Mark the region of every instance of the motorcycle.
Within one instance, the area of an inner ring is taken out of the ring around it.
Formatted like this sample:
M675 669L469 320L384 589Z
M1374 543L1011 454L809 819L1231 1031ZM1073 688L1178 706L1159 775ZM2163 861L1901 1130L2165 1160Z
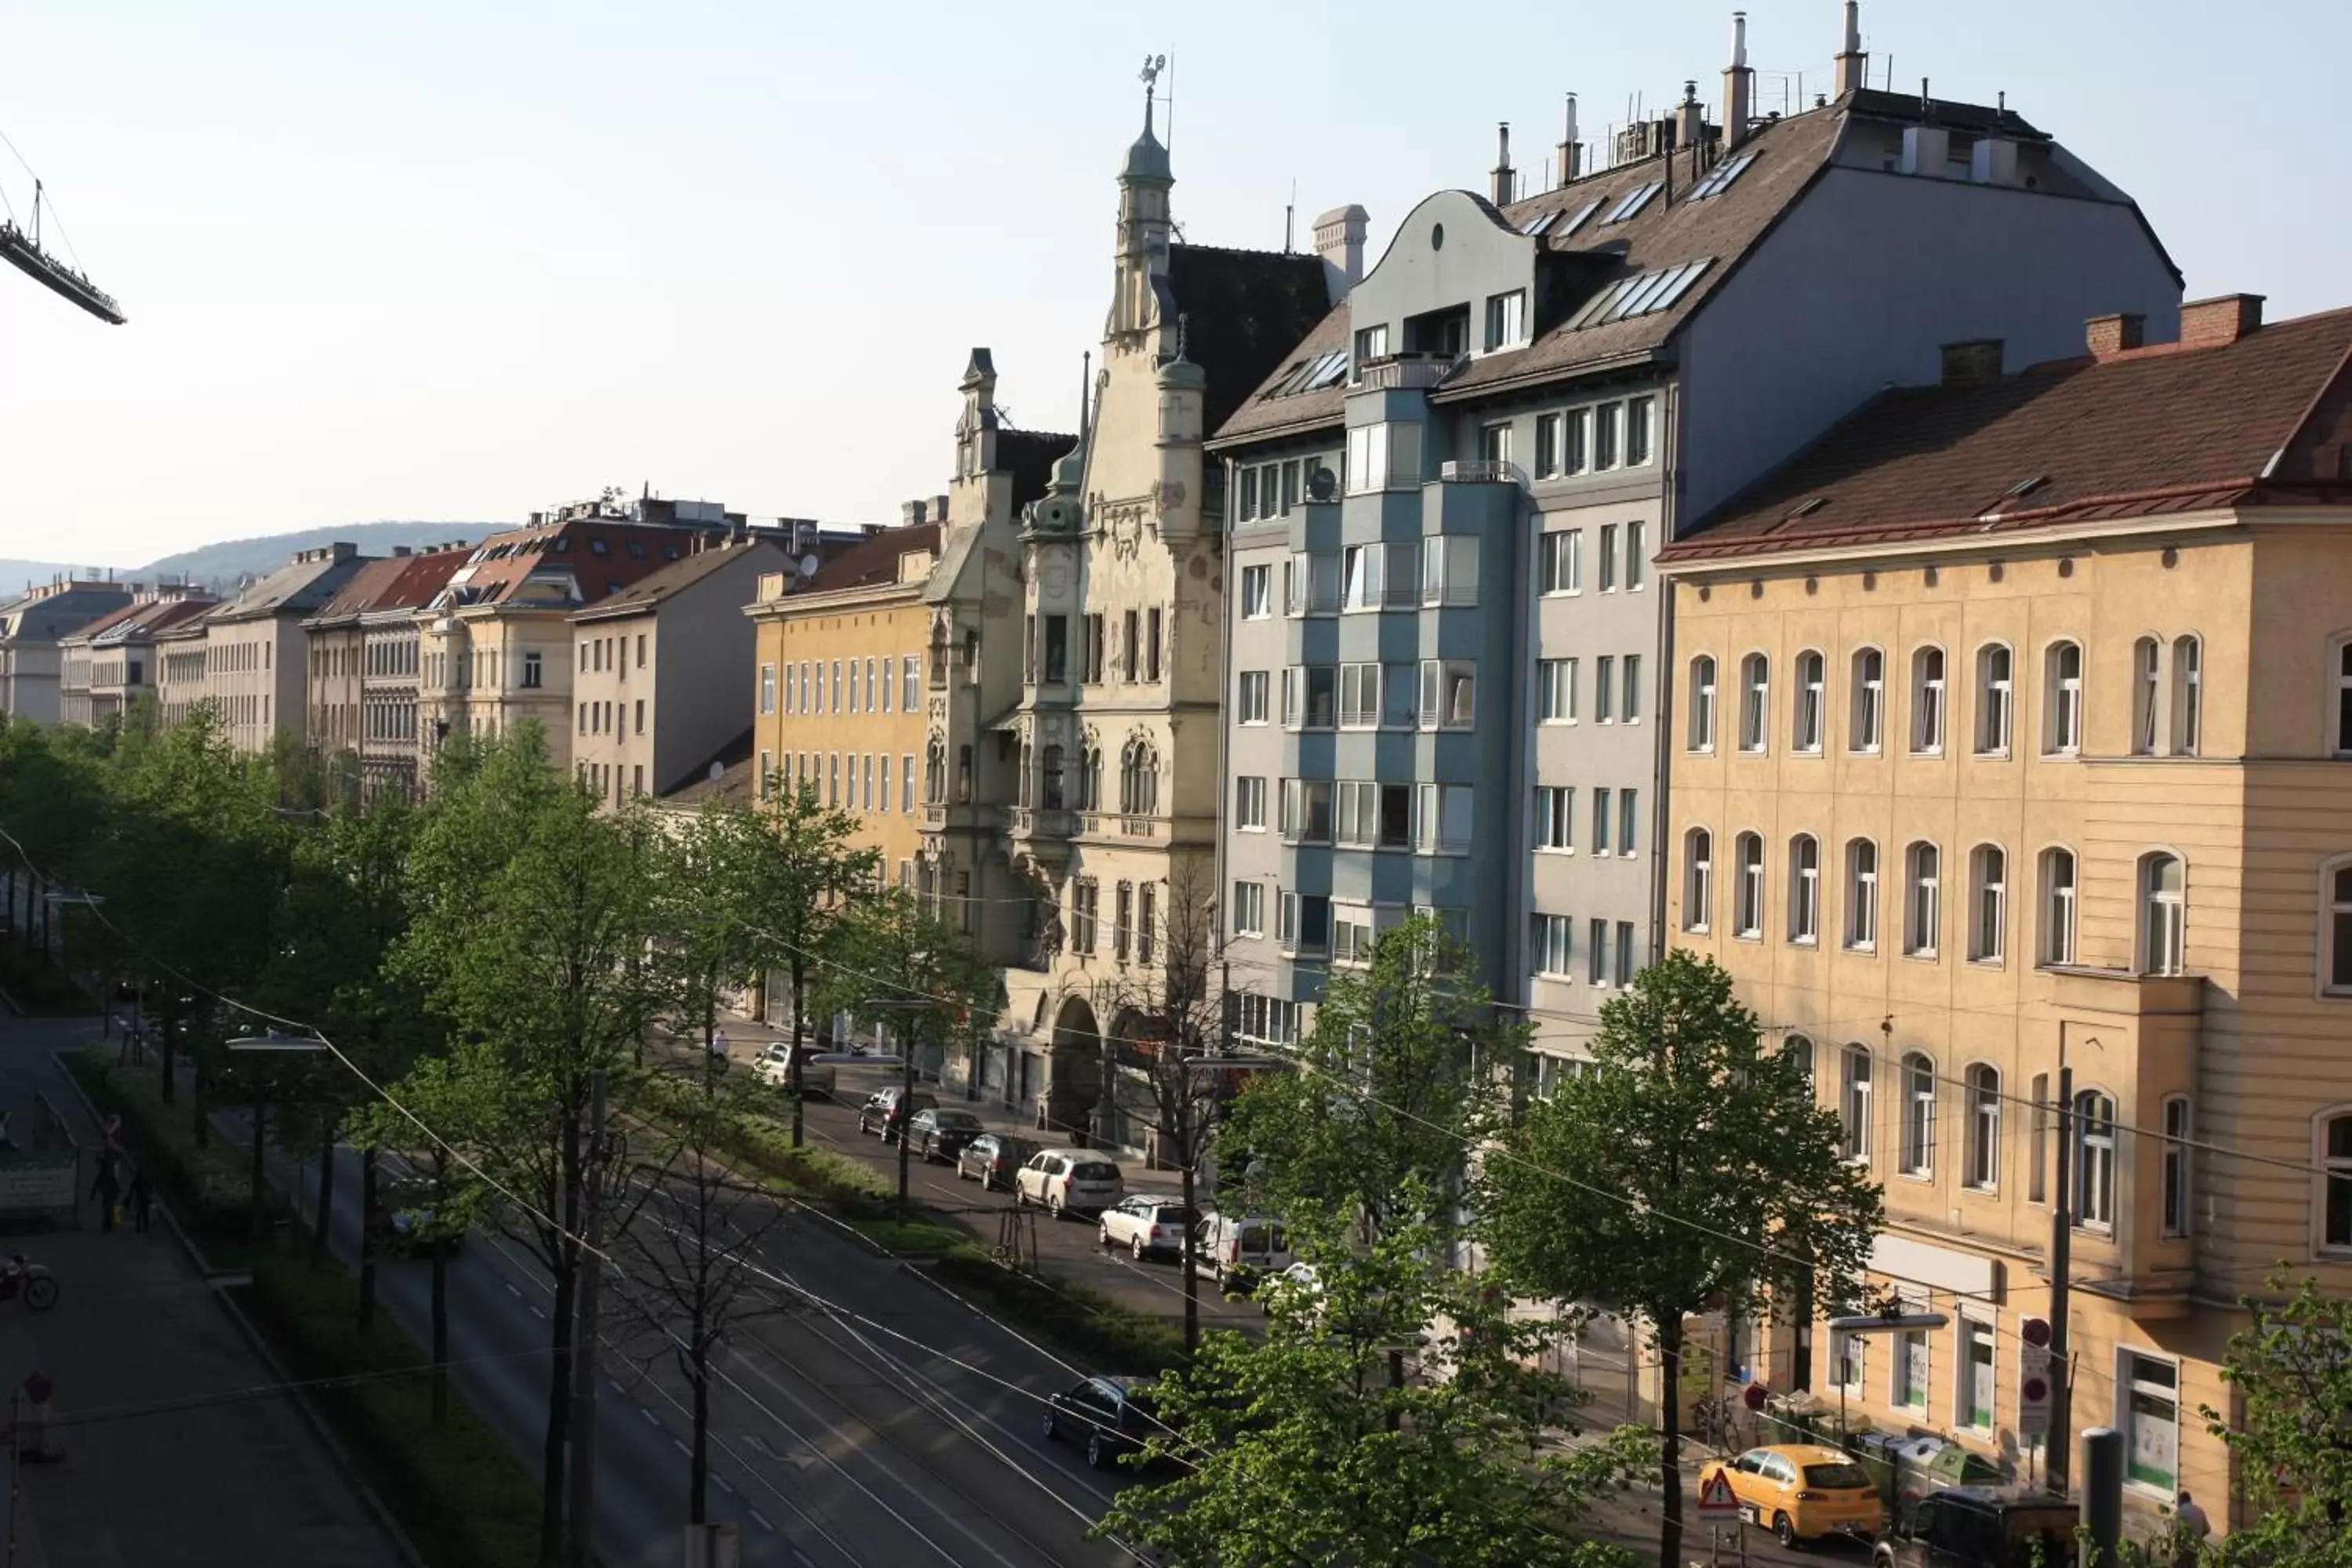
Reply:
M54 1306L58 1299L59 1286L47 1267L30 1262L19 1254L11 1256L0 1268L0 1304L20 1297L30 1310L46 1310Z

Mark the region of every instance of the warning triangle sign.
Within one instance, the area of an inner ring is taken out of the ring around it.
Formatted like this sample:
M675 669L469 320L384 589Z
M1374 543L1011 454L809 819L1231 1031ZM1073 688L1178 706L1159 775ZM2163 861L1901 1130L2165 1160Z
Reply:
M1738 1513L1738 1505L1729 1484L1727 1471L1717 1469L1705 1479L1699 1489L1696 1507L1700 1517L1733 1517Z

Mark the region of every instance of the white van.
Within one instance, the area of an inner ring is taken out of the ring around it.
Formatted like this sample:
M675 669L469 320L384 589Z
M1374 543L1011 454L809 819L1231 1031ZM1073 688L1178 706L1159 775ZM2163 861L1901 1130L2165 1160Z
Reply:
M1222 1292L1253 1289L1258 1279L1287 1269L1294 1261L1283 1221L1275 1217L1212 1213L1202 1217L1194 1248L1196 1273L1213 1279Z
M752 1070L756 1081L782 1089L791 1088L793 1045L783 1040L770 1043L754 1060ZM834 1098L836 1081L835 1066L822 1054L803 1047L802 1082L803 1092Z

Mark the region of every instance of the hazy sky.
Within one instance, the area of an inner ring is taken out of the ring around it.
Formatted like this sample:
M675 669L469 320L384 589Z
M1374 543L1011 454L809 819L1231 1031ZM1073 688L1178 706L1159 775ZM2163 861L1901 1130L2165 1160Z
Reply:
M1080 370L1106 309L1116 168L1141 118L1137 68L1147 50L1172 54L1177 219L1195 242L1278 247L1293 179L1301 219L1351 199L1371 210L1375 257L1402 213L1435 187L1483 187L1499 120L1513 121L1519 163L1539 173L1571 89L1592 142L1639 91L1654 110L1695 76L1712 102L1727 54L1730 5L1425 6L1196 2L1161 17L1098 4L500 4L18 0L0 9L0 128L47 181L79 258L131 318L110 328L0 268L0 554L126 565L221 537L373 518L500 520L611 484L719 499L750 512L874 521L944 486L959 375L970 345L990 344L1018 423L1072 428ZM2352 227L2335 122L2352 21L2339 4L1996 0L1931 5L1881 0L1864 6L1865 44L1904 89L2009 104L2136 194L2196 294L2263 290L2273 318L2347 303ZM1823 88L1838 41L1838 0L1748 0L1761 107L1780 103L1780 72ZM23 217L31 181L1 150L0 188Z

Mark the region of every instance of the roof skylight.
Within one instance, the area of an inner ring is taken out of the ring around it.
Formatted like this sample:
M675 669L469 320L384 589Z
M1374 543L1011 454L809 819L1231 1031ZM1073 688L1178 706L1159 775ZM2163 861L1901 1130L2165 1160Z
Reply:
M1663 187L1663 181L1653 181L1626 194L1602 220L1604 224L1614 224L1627 221L1640 212Z
M1564 239L1583 225L1601 205L1601 200L1597 198L1590 202L1558 226L1552 237Z
M1755 162L1757 154L1751 153L1740 155L1719 166L1704 178L1690 191L1688 199L1698 200L1717 195L1727 189Z
M1568 330L1581 330L1669 310L1679 301L1701 275L1713 265L1712 258L1703 258L1618 279L1587 303L1567 321Z
M1542 236L1558 219L1560 215L1559 209L1552 209L1531 218L1522 225L1519 232L1525 236L1532 237Z

